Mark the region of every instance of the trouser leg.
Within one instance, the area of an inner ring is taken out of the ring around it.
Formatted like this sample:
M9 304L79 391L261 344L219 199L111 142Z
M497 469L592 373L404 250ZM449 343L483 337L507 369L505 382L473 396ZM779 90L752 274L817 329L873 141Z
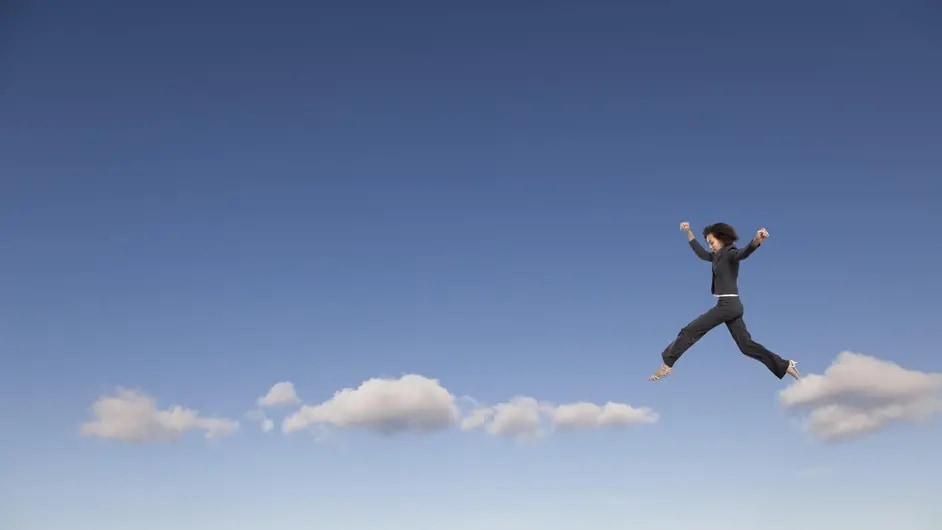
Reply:
M753 340L742 317L738 317L726 322L727 327L738 347L743 354L757 360L762 363L777 377L781 379L785 376L788 366L788 361L764 347L763 345Z
M665 349L662 353L663 362L668 366L672 367L686 350L699 340L709 331L729 318L727 309L718 304L693 320L681 329L677 336Z

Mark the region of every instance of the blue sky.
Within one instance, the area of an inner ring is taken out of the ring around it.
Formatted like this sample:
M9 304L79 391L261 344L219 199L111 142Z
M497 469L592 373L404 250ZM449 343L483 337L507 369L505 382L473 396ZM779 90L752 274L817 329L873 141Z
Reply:
M271 529L670 529L835 528L920 530L938 526L940 359L938 244L942 123L942 11L923 2L687 2L622 4L379 2L91 2L16 3L0 11L0 180L3 262L0 466L0 526L22 530ZM740 286L752 337L787 358L796 358L807 379L794 385L740 354L724 326L697 342L663 383L645 381L680 327L711 306L709 265L694 257L677 225L688 220L696 231L720 219L736 226L745 240L764 226L771 238L743 264ZM556 405L610 402L635 407L619 424L568 431L549 423ZM521 397L542 402L541 435L527 441L504 435L536 411L519 404L489 428L462 429L463 418ZM274 384L290 381L300 401L268 408L256 403ZM176 405L217 420L220 436L207 441L198 420L157 414ZM145 399L95 418L95 401L125 395ZM422 426L421 432L380 433L371 427L385 420ZM285 433L283 420L307 409L310 428ZM372 378L387 379L385 398L373 393ZM356 390L347 401L329 401L342 389ZM269 433L260 428L259 410L274 423Z

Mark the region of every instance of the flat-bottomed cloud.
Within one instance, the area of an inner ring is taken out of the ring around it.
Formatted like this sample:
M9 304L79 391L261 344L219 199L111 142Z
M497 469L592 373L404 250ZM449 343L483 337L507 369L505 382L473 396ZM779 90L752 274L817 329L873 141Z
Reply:
M558 405L526 396L518 396L508 401L489 407L477 407L468 414L462 423L462 429L471 430L484 427L487 433L496 436L524 441L533 441L553 431L572 431L602 428L613 428L654 423L660 419L657 413L646 407L635 407L622 403L608 402L603 405L582 401Z
M153 398L135 390L119 389L115 395L101 397L90 407L95 419L84 423L80 429L80 433L86 436L115 439L126 442L137 443L169 442L176 441L188 431L202 430L206 439L214 439L232 434L239 428L239 422L230 419L201 416L199 412L177 405L172 406L165 410L159 410Z
M658 416L650 408L644 407L638 408L622 403L608 402L602 406L587 401L557 406L553 411L551 418L554 425L561 429L571 430L604 427L612 427L646 423L652 423L658 420Z
M449 428L459 420L460 414L455 397L436 380L415 374L408 374L397 379L373 378L363 382L357 389L347 388L337 392L332 398L317 405L306 405L283 421L282 432L291 433L318 424L327 424L339 427L362 428L385 434L393 434L406 432L425 433Z
M906 369L896 363L849 351L842 351L822 375L810 374L781 391L779 396L781 404L788 409L809 409L805 427L815 437L828 442L844 441L886 428L895 423L922 423L942 411L942 373L928 373Z

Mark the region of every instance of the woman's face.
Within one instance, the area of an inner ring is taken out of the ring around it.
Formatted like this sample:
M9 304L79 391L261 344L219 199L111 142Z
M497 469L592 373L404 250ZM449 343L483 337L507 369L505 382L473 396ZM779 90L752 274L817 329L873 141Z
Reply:
M715 252L719 251L723 246L721 242L711 233L706 236L706 240L708 243L711 249Z

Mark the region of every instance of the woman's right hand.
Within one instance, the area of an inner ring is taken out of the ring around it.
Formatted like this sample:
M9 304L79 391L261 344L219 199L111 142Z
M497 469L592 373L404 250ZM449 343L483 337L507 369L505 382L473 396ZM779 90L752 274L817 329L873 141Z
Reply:
M690 226L689 222L681 222L680 225L680 229L686 232L689 232L690 230Z

